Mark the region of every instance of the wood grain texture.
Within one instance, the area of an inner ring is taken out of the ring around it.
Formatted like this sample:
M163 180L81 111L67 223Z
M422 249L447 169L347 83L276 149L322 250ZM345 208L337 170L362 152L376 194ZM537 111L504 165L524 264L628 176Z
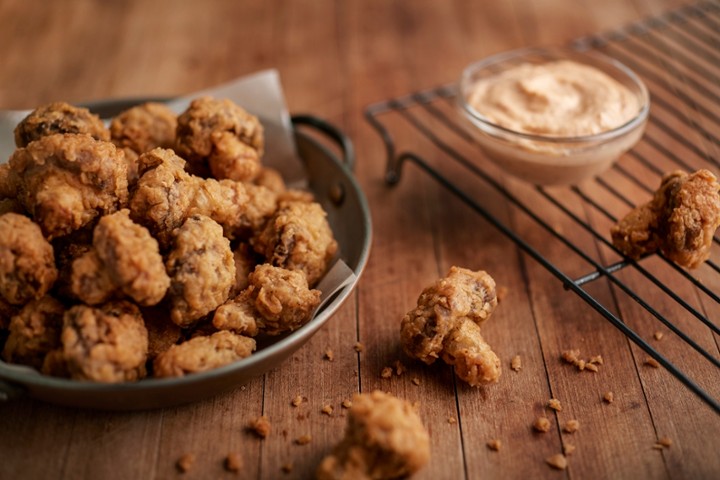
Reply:
M357 392L379 389L416 403L431 436L432 460L416 479L535 478L716 478L720 473L720 419L665 371L645 366L645 354L485 220L412 165L404 169L401 182L391 189L383 181L386 150L362 114L367 104L456 80L463 67L472 61L502 51L532 45L563 45L576 38L613 28L690 3L682 0L514 0L505 2L372 0L368 1L140 1L64 0L44 3L0 0L0 108L28 108L54 100L77 102L116 97L184 94L272 66L279 70L291 113L312 113L339 125L356 143L356 175L370 203L374 234L371 257L357 290L324 328L280 367L228 393L187 406L135 413L110 413L61 408L31 400L0 404L0 479L249 478L311 478L319 461L342 436L346 418L341 402ZM398 343L400 317L414 306L419 293L453 265L488 271L507 293L482 332L502 360L503 375L498 385L472 389L462 384L446 364L422 365L405 358ZM720 108L692 91L687 94L711 112L687 108L668 94L678 88L678 77L650 61L669 47L651 36L631 46L609 46L606 53L635 62L646 71L651 94L668 100L653 106L656 118L647 128L659 144L642 144L623 164L637 177L656 183L673 162L644 163L665 151L702 163L702 151L718 157L720 146L702 130L716 135ZM592 269L588 262L579 262L495 189L477 183L419 134L406 117L387 118L399 148L421 152L498 218L538 246L565 271L578 276ZM603 203L611 216L621 216L630 206L593 182L578 190L529 190L488 164L487 171L519 199L542 207L554 230L574 242L590 245L593 260L612 263L617 256L587 233L574 227L552 201L568 205L573 214L604 231L613 221L602 212L580 205L579 193ZM667 334L654 345L681 367L700 371L702 386L720 398L719 372L687 354L683 344L608 281L602 280L585 287L646 336L660 330ZM648 262L646 266L713 320L720 315L718 303L685 287L665 264ZM474 143L451 132L428 111L414 108L409 114L419 116L465 156L486 163ZM697 341L718 357L718 339L671 304L663 304ZM598 373L581 372L559 359L563 350L578 348L584 358L601 354L605 361ZM624 176L608 176L633 205L644 201L649 194ZM544 460L570 443L576 447L565 473L548 468ZM697 61L696 55L717 56L717 46L693 40L675 54ZM624 279L646 299L658 298L657 287L629 272ZM716 82L686 62L681 73L719 95ZM247 430L248 423L265 414L273 425L271 435L262 440ZM223 469L223 461L229 453L239 453L245 467L238 476ZM197 456L191 471L180 475L175 462L186 452ZM546 434L534 432L531 425L538 416L547 416L553 428ZM379 372L400 360L407 370L384 379ZM705 284L720 291L716 272L699 272ZM693 18L696 32L710 34L717 25ZM652 447L663 435L673 439L672 447L659 451ZM570 434L561 428L571 418L580 421L580 431ZM553 396L563 402L561 413L545 407ZM686 130L687 119L698 127L680 139L674 132ZM510 370L510 360L519 354L522 370ZM503 442L498 452L485 447L493 438ZM453 104L440 105L440 114L453 115ZM614 403L602 402L607 391L614 392ZM305 399L297 408L290 403L298 394ZM312 436L305 446L295 442L302 435ZM320 412L326 404L334 407L331 416ZM365 348L360 354L352 348L359 340Z

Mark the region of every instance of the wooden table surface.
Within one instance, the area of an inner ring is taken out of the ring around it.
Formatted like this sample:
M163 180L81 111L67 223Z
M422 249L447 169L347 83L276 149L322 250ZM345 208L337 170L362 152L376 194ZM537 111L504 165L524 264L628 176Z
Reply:
M314 338L280 367L228 393L183 407L131 413L94 412L54 406L27 399L0 404L0 479L237 478L222 467L226 454L237 451L244 460L241 478L311 478L320 459L341 438L346 419L339 404L357 392L380 389L419 404L419 412L431 435L432 460L416 478L614 478L720 478L720 417L664 370L644 366L644 355L602 317L571 294L516 246L418 171L410 169L395 189L384 184L385 150L377 134L362 117L367 104L455 80L467 63L500 51L531 45L562 45L577 37L609 29L686 4L680 0L514 0L501 2L373 1L117 1L52 1L0 0L0 108L28 108L55 100L78 102L117 97L182 94L213 86L270 66L279 70L291 113L313 113L336 124L353 139L357 152L356 175L367 196L372 213L374 234L370 261L354 294ZM427 367L404 358L399 347L399 321L423 289L453 265L488 271L507 292L494 317L483 327L484 335L503 361L504 374L497 385L470 389L454 379L451 368L440 364ZM580 372L559 360L561 351L577 347L583 356L602 355L605 361L597 373ZM263 413L271 420L272 432L264 441L245 431L247 423ZM553 470L544 461L570 443L576 447L565 472ZM197 455L192 470L180 475L175 462L186 451ZM399 359L408 367L404 375L381 379L380 372ZM544 434L532 432L532 421L546 414L552 429ZM720 382L716 369L703 373L717 399ZM561 427L571 418L580 421L580 431L569 435ZM562 412L552 412L544 406L551 396L563 402ZM523 370L511 371L510 358L521 355ZM496 453L485 446L490 439L500 439L503 447ZM670 448L653 448L662 436L673 440ZM308 398L299 408L290 405L297 394ZM293 440L309 433L313 440L301 446ZM336 407L331 416L320 413L326 403ZM606 391L614 392L613 404L601 401ZM717 338L710 336L711 352L718 355ZM487 196L502 211L503 198ZM366 347L359 355L352 348L359 340ZM328 348L335 352L334 362L323 358ZM536 231L519 226L531 238Z

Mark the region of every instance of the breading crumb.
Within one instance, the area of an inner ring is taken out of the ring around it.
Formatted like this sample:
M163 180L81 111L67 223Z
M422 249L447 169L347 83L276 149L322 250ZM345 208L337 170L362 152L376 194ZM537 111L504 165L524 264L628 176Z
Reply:
M454 417L449 417L447 420L448 423L451 424L456 424L457 422L456 418Z
M334 360L334 354L333 350L328 348L325 352L324 357L324 359L329 360L327 361L333 362Z
M511 363L511 369L516 372L519 372L522 368L522 363L521 358L518 354L512 358Z
M229 453L226 458L224 464L225 469L231 472L238 473L242 469L243 465L242 457L237 453Z
M270 434L271 428L270 422L268 421L267 417L263 415L259 417L254 421L250 424L249 428L257 435L262 438L266 438Z
M569 443L565 443L563 447L563 452L565 456L569 456L570 455L575 451L576 447L575 445Z
M321 412L322 413L329 416L332 416L333 410L334 410L332 405L327 404L322 407Z
M653 336L655 340L660 341L664 336L663 332L659 331L656 331Z
M567 350L562 352L561 355L562 360L563 360L567 363L574 364L579 360L578 356L579 358L580 351L576 349L570 349L572 350Z
M565 424L563 430L568 433L573 433L577 431L580 427L580 424L578 420L568 420Z
M549 431L551 425L549 420L545 417L538 417L532 425L535 430L539 432L543 432L544 433Z
M343 400L341 404L342 407L346 409L348 409L352 407L352 401L350 400Z
M579 371L583 371L585 369L586 365L586 364L585 360L581 359L579 359L575 364Z
M613 403L614 399L614 395L613 392L609 391L604 394L603 399L607 404Z
M291 402L292 406L297 407L302 404L303 400L303 397L300 395L296 395Z
M177 460L176 465L177 468L180 472L185 473L189 471L194 463L196 458L195 454L191 453L185 453Z
M286 463L282 465L281 470L284 472L282 473L288 474L292 472L293 470L293 464L289 463Z
M591 357L588 363L592 364L603 365L604 363L603 357L601 355L598 355Z
M354 350L358 353L362 353L364 350L364 346L361 342L357 342L354 346Z
M501 440L497 439L493 439L487 442L487 447L492 450L494 451L498 451L502 448L502 444Z
M562 454L556 454L546 459L546 463L553 468L560 470L566 470L568 463L566 457Z
M653 358L652 357L648 357L645 361L645 365L647 365L653 368L659 368L660 366L659 362Z
M659 444L665 447L670 447L672 444L672 440L668 437L663 437L658 440L658 442Z
M297 445L301 445L301 446L309 444L312 440L312 436L309 434L305 434L296 438L295 442Z
M397 360L394 364L395 368L395 375L400 376L406 371L406 367L404 365L401 361Z
M653 446L653 449L659 450L663 450L664 448L664 446L663 445L659 443L655 443Z
M562 411L562 407L561 403L558 399L552 398L547 402L547 407L548 407L553 410L558 411Z
M393 371L391 367L384 367L381 372L380 375L382 378L387 379L392 377L393 373Z
M414 385L419 386L421 382L419 378L417 377L413 377L411 381Z
M593 372L598 372L599 369L598 368L596 364L592 363L589 363L585 364L585 369L586 369Z

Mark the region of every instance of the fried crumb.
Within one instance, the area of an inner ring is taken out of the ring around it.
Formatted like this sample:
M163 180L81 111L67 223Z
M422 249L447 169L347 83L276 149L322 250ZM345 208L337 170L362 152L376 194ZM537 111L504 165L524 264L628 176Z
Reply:
M324 405L321 410L321 413L329 416L333 416L332 415L334 409L332 405L326 404L328 405Z
M576 446L572 444L568 443L565 443L563 447L563 452L565 456L569 456L570 455L576 450Z
M391 367L384 367L381 372L380 376L385 379L391 378L393 374L393 371Z
M362 353L364 350L364 346L361 342L357 342L354 346L354 350L358 353Z
M309 444L312 440L312 436L309 434L305 434L296 438L295 442L297 445L301 445L301 446Z
M454 417L450 417L447 419L447 423L452 424L456 424L457 422L456 418Z
M547 417L538 417L533 424L533 429L539 432L545 433L549 431L551 426L550 422Z
M342 408L348 409L352 407L352 401L350 400L343 400L341 404Z
M229 453L226 458L224 464L225 469L231 472L238 473L242 469L243 465L242 457L237 453Z
M414 385L419 386L421 382L419 378L417 377L413 377L411 381Z
M566 470L568 463L566 457L562 454L556 454L546 459L546 463L553 468L560 470Z
M185 473L189 471L194 463L196 458L195 454L191 453L185 453L177 460L176 465L177 468L180 472Z
M644 363L649 366L653 368L659 368L660 366L659 362L653 358L652 357L648 357L645 361Z
M585 369L586 365L586 364L585 360L581 359L579 359L575 364L579 371L583 371Z
M663 450L665 448L662 444L658 443L655 443L652 448L658 450Z
M498 303L502 302L507 296L508 292L508 287L504 286L498 286L496 289L496 295Z
M400 376L406 371L406 367L404 365L401 361L397 360L394 364L395 368L395 375Z
M659 331L656 331L653 335L654 339L658 341L660 341L664 336L663 332Z
M327 361L333 362L335 357L334 358L334 354L333 350L328 348L325 352L324 355L324 359L329 360Z
M502 444L501 440L497 439L493 439L489 441L486 444L489 449L494 451L498 451L502 448Z
M547 402L547 407L553 410L558 411L562 411L562 407L561 403L558 399L552 398Z
M249 428L257 435L262 438L266 438L270 434L271 428L270 422L268 421L267 417L263 415L259 417L251 423Z
M519 372L522 368L522 363L521 358L518 354L512 358L511 363L511 369L516 372Z
M562 352L561 355L561 359L567 363L574 364L578 363L580 351L576 349L570 349L572 350L567 350Z
M607 404L613 403L614 399L614 395L613 392L609 391L604 394L603 399Z
M293 470L293 464L291 463L286 463L282 465L281 470L284 472L282 473L288 474L292 472Z
M292 399L291 404L293 407L297 407L303 403L303 397L300 395L298 395Z
M665 447L669 447L668 448L672 445L673 441L668 437L661 437L658 441L657 443Z
M578 420L572 419L573 420L568 420L565 424L563 428L564 431L568 433L573 433L577 431L580 427L580 424Z
M598 355L591 357L588 363L592 364L603 365L604 363L603 357L601 355Z
M593 372L598 372L599 369L598 368L596 364L592 363L589 363L585 364L585 369L586 369Z

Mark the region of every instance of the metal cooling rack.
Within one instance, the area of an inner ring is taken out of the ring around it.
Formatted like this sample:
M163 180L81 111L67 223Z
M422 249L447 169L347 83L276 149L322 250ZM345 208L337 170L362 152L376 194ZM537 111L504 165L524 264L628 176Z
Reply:
M690 286L691 294L682 294L668 288L646 258L636 262L623 258L611 245L608 228L601 229L575 212L577 204L612 223L638 203L647 200L659 184L662 175L672 169L696 170L704 167L717 172L720 145L720 6L712 2L703 2L650 18L609 33L580 38L570 45L574 49L599 51L624 63L642 77L650 91L652 106L647 131L641 142L607 172L591 180L593 188L602 192L600 201L582 187L546 187L522 186L545 203L527 201L528 195L517 195L517 183L508 187L482 154L470 131L470 127L454 108L456 93L455 85L441 86L370 105L365 112L366 118L382 137L387 151L386 183L393 185L400 181L402 167L408 162L414 164L470 207L561 281L565 288L575 293L720 414L720 401L700 386L693 378L693 373L684 371L665 357L616 313L617 305L604 304L585 288L594 281L604 277L613 287L614 295L624 295L641 307L653 319L668 328L716 372L720 372L720 360L717 356L720 327L708 317L720 302L715 286L720 285L717 240L715 237L712 259L695 272L682 269L660 255L653 255L660 264ZM541 247L524 238L498 217L491 205L482 205L475 193L487 187L491 188L578 259L589 266L587 274L574 279L543 253ZM682 328L658 304L668 301L680 307L687 317L704 325L712 338L711 353ZM547 217L548 205L565 216L568 222L591 235L594 241L587 245L574 243L556 229ZM399 151L393 131L399 125L411 131L413 149L421 142L431 142L436 152L422 156L410 150ZM641 296L622 276L630 269L653 287L652 293ZM445 169L433 165L454 161L463 172L461 181L453 181L445 175ZM643 200L627 198L616 184L619 178L647 196ZM618 260L605 262L598 260L598 244ZM622 204L624 213L611 212L603 198ZM459 187L469 180L475 184L471 189ZM473 154L469 154L457 144L469 145Z

